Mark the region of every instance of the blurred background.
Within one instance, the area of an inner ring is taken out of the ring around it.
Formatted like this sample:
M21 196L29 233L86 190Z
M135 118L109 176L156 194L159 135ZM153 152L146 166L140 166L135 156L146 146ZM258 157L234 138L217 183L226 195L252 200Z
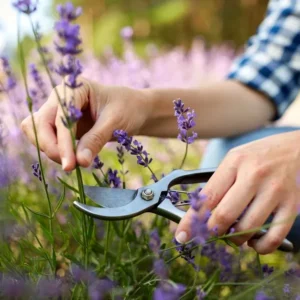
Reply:
M130 25L135 30L133 38L135 49L142 56L145 52L145 45L154 44L162 48L168 48L180 45L188 48L196 37L202 37L208 45L228 43L235 48L240 48L255 31L266 11L268 0L74 0L73 3L83 7L84 13L79 20L82 26L82 34L86 47L92 49L96 55L100 55L108 46L112 46L116 53L122 53L122 43L118 36L122 27ZM11 5L11 0L1 0L0 19L0 52L10 52L14 48L16 35L16 14ZM36 19L43 20L41 27L42 32L51 32L55 16L55 6L66 1L54 0L39 0L39 10L35 14ZM24 42L28 52L33 45L29 32L29 25L22 19L22 29L24 33Z

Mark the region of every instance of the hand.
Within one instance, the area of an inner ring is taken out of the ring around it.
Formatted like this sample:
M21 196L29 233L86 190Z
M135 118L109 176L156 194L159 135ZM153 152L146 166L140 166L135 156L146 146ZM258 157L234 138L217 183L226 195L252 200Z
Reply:
M267 234L258 240L250 240L254 233L242 235L230 238L235 244L240 245L247 241L249 246L253 247L260 254L270 253L276 250L290 230L298 212L300 196L300 184L299 180L300 172L300 131L296 131L272 136L240 146L230 151L214 174L201 192L206 198L203 209L213 210L212 214L208 221L208 226L210 230L217 226L218 236L226 233L229 229L242 214L245 209L248 208L239 221L233 227L236 232L248 230L262 226L273 212L274 214L272 225L269 229ZM176 232L176 236L179 242L184 242L192 238L190 229L192 216L195 212L190 209L180 223ZM202 209L199 213L203 213Z
M74 132L79 140L76 154L73 150L71 135L69 131L63 124L62 120L63 114L54 89L48 100L34 115L40 149L52 160L62 164L64 170L69 171L73 170L77 163L84 167L88 167L91 163L93 159L107 142L111 140L115 129L122 129L127 131L131 135L138 134L140 129L144 124L149 114L151 114L151 107L145 92L124 87L103 86L94 82L81 78L78 80L84 84L75 90L74 106L82 111L83 115L74 128ZM23 131L34 145L35 139L31 117L29 116L22 122L21 127ZM62 99L65 91L63 84L56 87L58 93ZM66 87L66 98L68 102L72 97L73 91Z

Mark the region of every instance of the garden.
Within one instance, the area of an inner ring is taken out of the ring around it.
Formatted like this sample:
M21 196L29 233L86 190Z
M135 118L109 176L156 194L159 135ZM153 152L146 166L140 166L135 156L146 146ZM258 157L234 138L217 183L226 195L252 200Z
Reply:
M217 45L208 47L202 39L195 38L188 50L180 46L165 50L154 44L146 45L144 55L138 55L133 43L134 29L128 25L121 29L118 38L123 50L121 55L107 46L100 58L82 43L81 32L77 20L86 13L82 8L70 2L57 5L54 28L50 38L44 36L33 16L39 9L38 2L31 0L15 0L13 4L16 14L27 19L35 47L27 54L21 39L22 27L18 23L17 63L1 55L0 62L0 210L1 221L0 234L0 299L153 299L157 300L188 299L300 299L300 271L297 254L278 251L273 254L262 256L245 246L238 247L227 238L241 234L232 230L223 236L211 235L206 227L207 217L195 221L195 238L185 244L179 244L174 238L176 224L165 217L150 213L122 220L102 220L83 213L73 205L74 201L85 204L95 205L84 192L84 185L134 190L157 182L175 169L193 170L198 168L207 141L198 140L193 128L197 119L197 111L184 105L184 99L174 99L173 105L174 115L178 125L178 139L168 139L130 136L122 130L115 130L114 135L115 141L108 143L95 159L89 168L78 167L72 172L64 172L59 164L52 161L40 150L34 115L58 84L66 79L66 88L75 94L81 83L81 78L98 79L103 85L121 85L142 89L153 87L193 87L220 80L226 75L237 53L228 45ZM191 208L197 211L201 208L203 199L199 196L199 184L180 184L166 195L173 205L183 210ZM77 141L73 131L82 114L71 101L58 97L64 116L61 121L70 132L75 150ZM31 115L34 132L35 148L27 139L20 128L22 120Z

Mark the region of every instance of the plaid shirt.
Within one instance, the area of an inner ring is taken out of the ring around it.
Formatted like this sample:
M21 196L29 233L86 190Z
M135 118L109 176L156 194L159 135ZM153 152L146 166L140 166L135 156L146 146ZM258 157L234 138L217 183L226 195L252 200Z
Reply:
M227 78L236 80L267 95L273 101L277 108L277 118L280 117L295 98L300 88L300 0L271 0L269 3L267 14L264 20L259 27L256 35L250 38L246 49L243 55L236 60Z

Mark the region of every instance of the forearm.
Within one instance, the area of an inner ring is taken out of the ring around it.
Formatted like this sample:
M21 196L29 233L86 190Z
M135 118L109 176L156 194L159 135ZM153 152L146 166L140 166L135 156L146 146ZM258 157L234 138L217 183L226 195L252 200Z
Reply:
M195 110L197 116L195 130L200 138L222 137L234 135L252 130L262 126L272 119L275 113L275 109L272 103L263 95L237 82L228 80L221 82L207 85L198 89L151 89L147 90L148 96L151 103L151 116L139 134L145 135L163 137L176 137L178 132L175 116L174 118L173 99L181 98L187 107L190 107Z

